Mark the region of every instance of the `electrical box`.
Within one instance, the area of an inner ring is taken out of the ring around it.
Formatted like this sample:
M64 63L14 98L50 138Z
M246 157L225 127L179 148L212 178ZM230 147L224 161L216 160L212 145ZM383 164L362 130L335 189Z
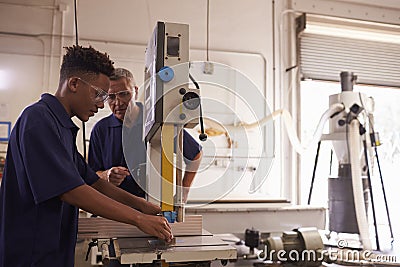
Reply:
M189 89L189 69L190 65L189 60L189 25L185 24L158 22L148 43L145 58L144 119L144 137L146 141L150 141L156 134L159 135L159 129L164 124L169 124L182 125L187 128L192 128L198 124L198 120L200 113L200 98L198 89Z

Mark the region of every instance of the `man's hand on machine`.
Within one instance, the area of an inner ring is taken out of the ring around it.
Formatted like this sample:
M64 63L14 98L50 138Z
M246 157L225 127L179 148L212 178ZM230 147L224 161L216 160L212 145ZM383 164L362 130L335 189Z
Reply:
M143 214L143 219L142 217L139 221L138 228L144 232L148 234L159 238L164 240L169 243L173 240L173 236L170 225L169 224L166 218L162 216L150 215Z

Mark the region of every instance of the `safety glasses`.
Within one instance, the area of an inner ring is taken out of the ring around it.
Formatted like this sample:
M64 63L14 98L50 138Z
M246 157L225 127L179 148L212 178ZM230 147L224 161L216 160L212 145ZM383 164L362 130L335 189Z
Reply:
M94 99L95 104L96 103L101 102L105 102L109 96L107 92L104 90L96 86L95 86L79 77L76 78L78 79L84 83L88 85L96 91L96 95Z
M114 93L109 93L108 96L108 102L115 102L118 97L119 100L126 101L130 101L130 100L132 96L132 91L128 90L124 90L126 91L122 91Z

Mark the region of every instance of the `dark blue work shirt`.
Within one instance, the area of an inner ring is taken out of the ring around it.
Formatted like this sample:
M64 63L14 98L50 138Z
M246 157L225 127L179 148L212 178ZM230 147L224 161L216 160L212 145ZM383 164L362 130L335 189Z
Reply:
M94 171L103 171L116 166L122 166L128 168L124 154L123 142L123 123L112 114L97 122L93 128L91 133L88 158L88 162ZM129 130L129 134L124 134L125 138L129 138L129 140L124 140L124 142L129 142L129 148L136 149L125 154L129 156L129 166L133 172L138 168L146 163L146 146L143 140L143 105L139 102L135 104L140 107L140 112L134 125ZM139 197L145 197L144 189L146 182L144 181L145 177L136 177L128 176L120 185L121 188ZM191 136L191 135L184 130L183 143L183 153L185 162L193 160L200 151L201 147Z
M8 147L2 183L0 190L0 267L33 266L73 266L77 232L78 208L60 200L60 195L86 183L90 185L99 179L94 171L90 169L81 155L77 151L75 142L78 128L73 122L62 105L53 95L43 94L40 101L26 108L19 117L12 131Z

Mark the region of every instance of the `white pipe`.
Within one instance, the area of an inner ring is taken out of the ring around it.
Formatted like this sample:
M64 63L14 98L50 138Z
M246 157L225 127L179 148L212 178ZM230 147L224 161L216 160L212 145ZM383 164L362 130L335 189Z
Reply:
M321 138L323 129L326 122L330 117L336 113L340 112L344 110L344 104L338 103L333 105L326 111L325 111L321 117L313 136L312 140L305 146L302 145L299 139L293 123L292 115L285 109L280 109L275 111L271 114L254 123L248 124L243 123L239 126L225 126L228 132L230 131L234 131L239 128L247 130L265 125L270 119L275 120L278 116L282 116L285 125L287 130L289 139L296 152L300 154L304 153L308 149L312 143L314 143Z
M362 181L360 162L361 156L361 149L359 129L359 120L353 119L350 124L349 134L350 158L352 181L353 191L356 216L362 244L364 250L371 250L372 246L371 241L369 237L369 227L366 213L364 195Z

